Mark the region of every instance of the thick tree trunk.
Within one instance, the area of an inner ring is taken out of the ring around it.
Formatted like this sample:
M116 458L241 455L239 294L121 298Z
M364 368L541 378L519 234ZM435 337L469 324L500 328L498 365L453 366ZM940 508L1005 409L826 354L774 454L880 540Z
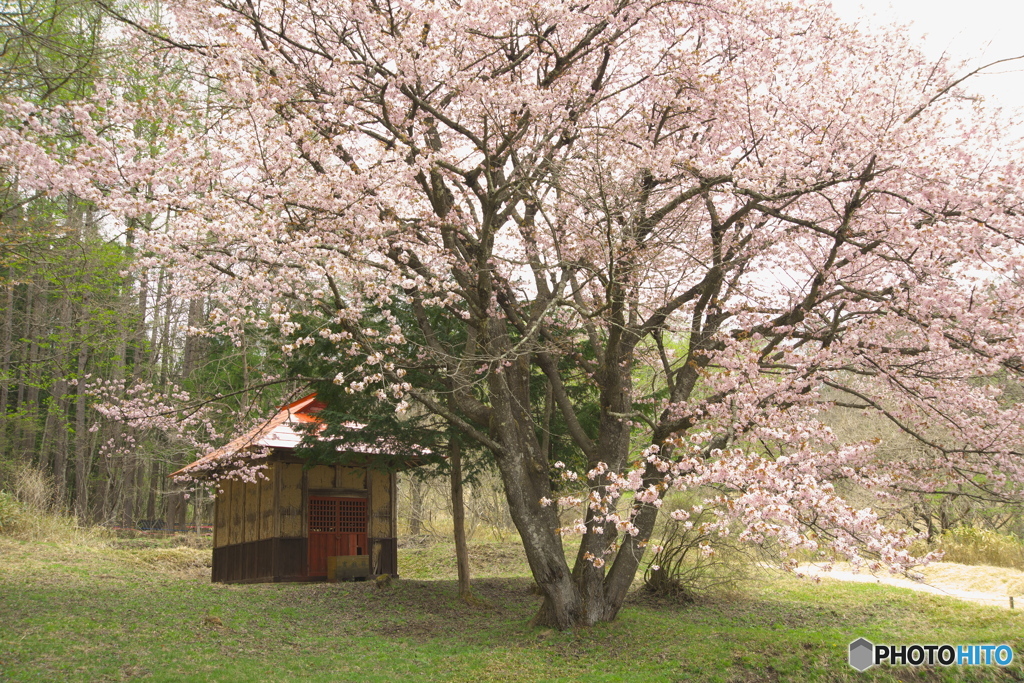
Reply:
M532 574L544 595L544 602L532 623L564 629L587 625L583 602L565 559L561 538L557 531L559 522L553 506L541 507L540 497L535 497L535 490L528 480L532 474L526 458L512 454L499 458L499 467L506 490L511 515L522 540Z
M539 613L534 617L534 623L564 629L585 625L582 600L565 559L560 535L556 531L559 522L553 506L542 507L529 480L534 473L530 471L525 458L517 454L510 454L499 458L499 467L506 490L511 515L521 537L532 573L545 598Z
M511 516L520 534L532 573L545 597L542 607L534 619L535 624L567 629L590 624L587 620L583 601L564 556L556 507L542 505L541 500L550 497L549 465L541 450L528 410L529 369L524 361L518 361L489 377L490 393L492 400L492 432L505 451L496 459L505 489Z
M617 618L655 523L657 509L648 505L632 520L640 532L635 536L627 534L620 541L627 551L610 552L618 536L614 525L593 519L601 513L588 507L583 514L589 532L582 537L574 568L570 572L557 528L560 524L555 505L541 506L541 498L552 498L549 461L529 407L529 369L524 358L490 375L489 390L493 414L490 434L506 449L497 459L511 514L521 536L534 577L546 597L533 623L563 629L588 626ZM589 467L602 460L612 472L625 470L630 452L632 397L632 356L634 339L609 339L597 384L601 387L598 435ZM593 533L594 527L603 527L603 533ZM596 493L604 496L605 490L598 486ZM503 356L492 348L493 357Z
M615 560L604 580L604 594L606 614L605 620L614 619L621 607L631 586L645 553L647 543L654 529L658 514L658 508L648 504L639 505L637 513L633 518L633 524L640 530L636 536L624 535L619 550L615 556ZM648 467L645 473L645 483L654 483L661 480L661 474L652 467Z
M627 468L632 428L628 417L632 411L632 343L622 338L628 333L620 330L611 335L604 351L605 356L599 372L598 384L601 388L599 403L600 407L596 455L588 465L591 469L603 461L611 471L620 472ZM608 522L597 522L596 517L605 517L602 512L586 507L585 522L589 532L582 537L574 567L574 577L583 598L588 623L613 620L621 608L625 595L609 589L607 572L610 568L604 563L618 558L609 551L618 538L616 527ZM629 535L621 541L625 544L649 538L649 532L635 537ZM628 574L627 591L636 569L634 564L632 572L620 571L622 575ZM605 487L599 485L593 491L603 498L607 493ZM593 533L598 527L603 533Z

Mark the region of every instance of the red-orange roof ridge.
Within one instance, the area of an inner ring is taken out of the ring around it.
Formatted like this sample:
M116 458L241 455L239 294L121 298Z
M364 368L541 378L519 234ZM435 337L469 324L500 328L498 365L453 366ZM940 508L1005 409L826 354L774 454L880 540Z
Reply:
M168 476L173 477L207 469L214 462L235 454L247 447L260 444L259 442L272 434L275 429L292 420L310 423L318 420L305 411L322 409L326 404L316 400L316 392L284 406L271 418L221 447L212 451Z

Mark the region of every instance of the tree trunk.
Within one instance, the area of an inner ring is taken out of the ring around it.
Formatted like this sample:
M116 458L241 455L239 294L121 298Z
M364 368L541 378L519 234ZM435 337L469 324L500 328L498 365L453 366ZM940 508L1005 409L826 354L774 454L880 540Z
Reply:
M37 453L38 399L37 364L39 352L39 344L36 335L40 327L37 322L41 315L40 310L45 303L41 278L37 276L28 281L26 295L26 308L24 330L24 351L19 380L19 441L25 460L29 462L36 461L41 454Z
M125 454L121 475L121 484L118 502L121 508L120 521L120 526L130 528L135 526L136 510L135 506L136 498L134 487L136 479L136 474L141 465L136 453Z
M185 337L181 363L181 376L183 380L189 379L198 367L205 349L205 340L198 336L186 333ZM188 303L187 324L189 329L198 329L202 327L205 317L205 307L203 299L190 299Z
M519 361L488 377L493 412L491 431L505 451L495 458L505 489L511 516L521 537L532 574L546 597L533 623L563 629L586 625L583 601L565 559L561 537L557 530L560 525L555 505L542 506L541 499L551 497L548 461L543 455L527 411L529 370L524 361ZM495 358L504 355L491 353Z
M160 346L160 363L159 386L165 387L169 378L171 363L171 345L170 341L171 333L171 320L173 315L174 301L170 291L168 291L166 297L164 314Z
M50 393L50 398L44 430L43 441L47 446L48 453L43 456L53 464L55 495L57 506L63 510L67 500L67 480L68 458L67 420L69 408L66 398L67 391L68 355L70 344L70 332L72 325L72 307L69 295L65 292L60 305L58 326L53 337L55 349L53 371L56 375Z
M489 374L488 387L492 410L490 434L505 450L496 459L506 492L510 513L520 534L534 577L546 598L532 623L562 629L589 626L616 618L639 564L656 518L657 509L647 505L632 522L641 530L636 536L626 535L621 544L630 551L611 552L618 537L614 525L594 519L598 512L587 507L584 516L587 528L572 572L564 558L556 504L542 505L540 500L552 497L549 460L538 437L538 426L529 410L530 369L525 357L515 361L503 363L502 371ZM631 425L628 416L632 409L632 386L631 381L633 340L622 337L610 339L605 347L600 378L597 383L601 388L598 436L590 466L596 466L598 458L618 473L626 467L630 450ZM491 329L489 355L494 358L510 358L497 329ZM596 492L601 496L606 492L598 486ZM594 533L594 528L602 528L603 533Z
M553 387L550 380L546 378L545 385L544 410L542 427L541 428L541 451L545 459L550 462L552 455L551 424L554 411L554 404Z
M452 433L449 442L449 462L451 469L451 488L454 536L456 551L459 597L469 603L472 599L468 550L465 531L465 515L461 459L462 447L460 436L456 433Z
M81 523L86 523L88 515L89 493L88 482L91 463L89 444L89 433L86 418L86 396L83 384L89 351L87 343L89 328L88 319L82 322L76 369L77 384L75 402L75 438L74 442L75 460L75 489L74 510Z
M148 488L146 485L146 462L142 458L137 456L137 462L134 479L132 483L133 509L137 518L141 516L148 496Z
M173 529L184 528L187 517L187 502L184 496L184 492L177 491L168 495L167 510L167 519L166 528Z
M143 273L138 279L138 291L135 329L132 334L131 344L133 351L132 375L134 380L140 378L147 364L146 341L146 316L148 305L149 290L148 285L148 279Z
M421 532L421 524L423 512L423 482L416 476L410 475L408 479L411 491L411 500L409 516L409 527L411 536L418 536Z
M160 322L161 318L161 304L163 300L166 274L161 268L157 280L156 291L152 307L152 318L149 343L150 350L150 363L155 364L158 360L153 354L159 355L159 335L161 328Z
M2 333L2 342L0 342L0 381L0 445L6 452L8 402L9 402L11 364L13 347L13 324L15 312L14 283L9 279L13 272L13 267L8 272L8 280L5 284L5 295L4 318Z
M627 417L632 411L632 347L625 330L620 329L609 336L597 382L600 387L597 456L611 471L620 472L626 469L630 446L631 424ZM611 568L604 563L611 561L618 565L620 556L609 551L618 538L616 527L608 522L598 522L596 517L605 517L602 513L588 506L583 514L588 531L582 538L573 570L575 582L580 589L586 612L585 622L589 624L613 620L621 608L626 593L611 589L607 573ZM625 561L616 576L628 574L627 590L632 581L643 546L633 546L635 554L631 560ZM634 538L627 534L622 543L627 545L649 538L649 531ZM592 491L602 498L607 494L605 487L598 485ZM587 464L592 469L599 463L596 459ZM633 571L626 571L631 563Z
M155 519L156 515L156 501L162 489L162 466L158 459L154 458L150 463L148 494L146 509L146 518L150 520Z

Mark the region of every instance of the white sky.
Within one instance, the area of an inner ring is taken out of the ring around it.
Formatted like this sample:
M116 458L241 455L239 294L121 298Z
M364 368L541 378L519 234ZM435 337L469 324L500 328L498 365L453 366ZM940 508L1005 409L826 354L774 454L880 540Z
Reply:
M870 25L876 23L913 22L912 32L918 36L925 35L921 45L926 55L936 57L947 51L954 56L971 59L977 66L999 59L1024 54L1024 0L832 0L833 9L845 20ZM1006 106L1024 109L1024 60L995 68L991 74L977 76L968 89L984 96L986 100Z

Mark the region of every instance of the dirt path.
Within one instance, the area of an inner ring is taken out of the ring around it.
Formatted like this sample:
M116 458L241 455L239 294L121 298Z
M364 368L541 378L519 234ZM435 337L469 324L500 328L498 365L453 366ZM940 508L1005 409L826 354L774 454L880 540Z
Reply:
M856 574L850 565L838 564L830 571L824 571L816 565L801 565L799 571L805 575L844 581L885 584L1010 609L1010 593L1015 595L1015 609L1024 609L1024 574L1018 570L984 566L971 566L948 563L934 563L921 569L921 581L881 573L873 575L865 571Z

